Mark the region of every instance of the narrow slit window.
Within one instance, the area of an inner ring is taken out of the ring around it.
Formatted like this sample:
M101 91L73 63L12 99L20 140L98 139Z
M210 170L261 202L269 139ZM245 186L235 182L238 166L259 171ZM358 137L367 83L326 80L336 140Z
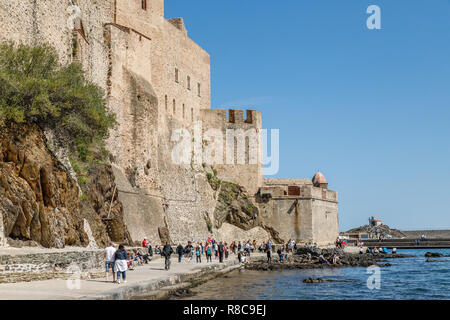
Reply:
M190 90L191 90L191 80L190 76L187 76L187 89Z
M185 104L183 104L183 108L182 113L183 119L185 119Z
M165 111L168 112L168 97L169 96L165 95Z
M201 85L199 82L197 88L198 86L198 96L201 97Z
M175 116L176 112L176 101L174 98L173 103L173 113Z
M142 10L147 10L147 0L141 0L141 6Z
M194 119L194 110L195 109L191 108L191 120L193 123Z
M178 83L179 83L179 72L178 68L175 68L175 82Z

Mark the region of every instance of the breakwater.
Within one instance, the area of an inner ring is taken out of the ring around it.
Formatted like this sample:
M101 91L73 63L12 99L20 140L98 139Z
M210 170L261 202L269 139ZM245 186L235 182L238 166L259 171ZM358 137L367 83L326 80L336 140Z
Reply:
M401 249L423 249L440 248L444 249L446 248L450 248L450 238L442 238L421 240L417 238L415 239L405 238L407 239L385 239L381 241L372 239L363 239L364 246L373 247L381 247L390 249L394 248ZM356 244L356 240L349 240L349 244L354 245Z

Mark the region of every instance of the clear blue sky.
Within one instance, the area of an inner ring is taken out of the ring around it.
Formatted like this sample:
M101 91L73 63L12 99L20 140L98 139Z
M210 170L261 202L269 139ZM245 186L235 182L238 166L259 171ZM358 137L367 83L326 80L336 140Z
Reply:
M330 188L338 191L340 196L340 229L344 230L367 223L367 217L374 215L390 226L404 229L431 228L450 228L450 0L372 0L322 0L223 0L166 0L166 18L183 16L190 36L211 54L212 88L212 106L216 108L231 106L255 108L263 113L263 127L280 129L280 171L277 177L311 178L317 169L321 170L328 180ZM366 26L366 8L373 4L381 7L382 30L368 30Z

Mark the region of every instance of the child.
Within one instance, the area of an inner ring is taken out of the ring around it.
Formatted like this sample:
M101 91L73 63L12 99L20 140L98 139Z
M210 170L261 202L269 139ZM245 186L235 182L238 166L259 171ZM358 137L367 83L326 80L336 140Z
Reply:
M197 246L196 249L196 261L197 263L201 263L201 250L200 246Z

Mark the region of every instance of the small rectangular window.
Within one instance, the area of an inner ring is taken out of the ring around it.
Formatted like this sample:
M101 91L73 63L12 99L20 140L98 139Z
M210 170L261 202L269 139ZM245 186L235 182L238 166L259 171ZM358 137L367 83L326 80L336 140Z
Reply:
M178 83L179 83L179 71L176 67L175 69L175 82Z
M142 10L147 10L147 0L141 0L141 6Z

